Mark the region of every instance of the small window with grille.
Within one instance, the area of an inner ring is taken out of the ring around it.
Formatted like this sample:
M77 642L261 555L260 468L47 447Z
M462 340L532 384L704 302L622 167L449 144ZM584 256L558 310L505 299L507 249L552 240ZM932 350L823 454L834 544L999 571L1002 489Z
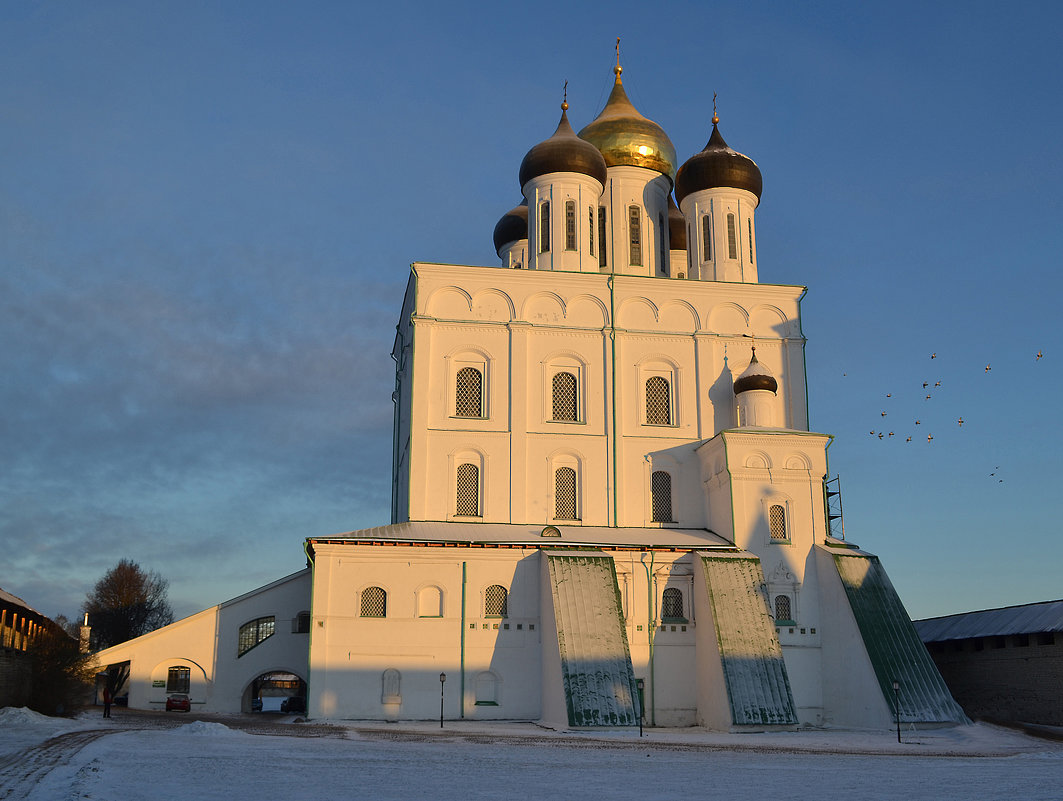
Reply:
M684 613L684 608L682 591L678 588L674 587L665 588L662 595L661 613L662 622L687 622Z
M595 207L591 206L588 209L588 243L589 255L594 256L595 254L595 232L596 224L594 208Z
M728 213L726 218L727 224L728 248L728 257L731 259L737 259L737 236L735 216L733 213Z
M492 585L486 588L484 599L484 613L485 617L507 617L508 613L508 593L505 587L501 585Z
M578 520L577 497L577 483L575 470L569 467L560 467L555 472L555 518L561 520Z
M633 266L641 266L643 262L642 260L641 233L641 210L639 206L635 205L631 205L628 210L629 218L629 264Z
M576 250L576 224L575 201L565 201L565 250Z
M645 382L645 397L646 425L672 425L670 386L668 379L662 376L651 376Z
M292 633L301 634L306 634L310 633L310 623L311 617L310 612L301 612L292 620Z
M479 466L466 462L458 467L456 477L456 516L471 516L476 517L480 516L480 509L479 496L480 492L479 481Z
M377 586L372 586L364 589L361 594L360 611L360 617L382 618L386 617L386 593L384 589Z
M777 595L774 599L774 613L776 623L789 623L793 622L791 600L789 596L785 595Z
M712 237L711 216L706 214L702 218L702 225L703 261L710 261L712 257Z
M599 262L601 268L607 266L607 227L606 206L599 206L598 212L599 251L600 249Z
M574 422L578 421L578 383L576 375L570 372L563 371L554 374L552 381L552 421Z
M539 251L542 253L549 252L550 248L550 202L544 202L540 204L540 214Z
M652 522L673 522L672 509L671 475L664 471L653 471L651 478L651 502Z
M789 536L787 531L785 506L774 504L769 507L769 516L770 540L777 542L784 542L789 540Z
M463 367L456 373L455 388L455 416L469 418L483 418L483 374L479 369L472 367Z
M190 693L190 668L179 666L168 667L166 690L167 693Z

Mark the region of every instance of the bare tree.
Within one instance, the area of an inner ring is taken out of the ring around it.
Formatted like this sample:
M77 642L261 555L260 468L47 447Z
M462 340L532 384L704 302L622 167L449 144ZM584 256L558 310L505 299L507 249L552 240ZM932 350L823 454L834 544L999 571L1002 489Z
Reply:
M173 622L173 613L167 598L168 582L155 571L145 572L137 563L123 559L97 582L92 592L87 595L83 609L89 616L93 646L97 649L106 648L142 635Z

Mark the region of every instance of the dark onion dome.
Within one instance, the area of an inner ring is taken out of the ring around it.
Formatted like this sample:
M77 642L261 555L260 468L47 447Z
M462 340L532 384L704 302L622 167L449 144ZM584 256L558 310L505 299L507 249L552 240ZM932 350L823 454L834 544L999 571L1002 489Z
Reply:
M637 111L626 94L620 78L622 68L618 65L614 69L616 76L614 86L601 113L578 133L581 138L593 144L603 155L608 166L636 166L656 171L673 180L677 161L674 145L660 126Z
M668 201L668 218L670 250L687 250L687 228L686 221L682 213L677 206L671 194L669 194Z
M734 382L734 392L736 396L744 392L752 390L767 390L777 394L778 386L777 382L768 369L757 360L755 353L755 348L753 348L750 362L747 368Z
M509 211L499 220L494 229L493 238L496 254L500 256L502 248L509 243L521 240L526 240L528 236L528 212L527 199L519 205Z
M562 114L555 133L549 138L531 148L522 161L519 172L519 181L522 188L532 179L545 174L564 172L585 174L595 179L604 187L607 175L605 161L597 148L577 137L567 119L567 102L562 104Z
M759 168L753 160L729 147L718 130L718 118L714 116L712 134L705 148L686 161L678 170L675 180L675 191L677 202L681 204L685 197L700 190L722 187L727 187L747 190L760 199L762 191L762 176Z

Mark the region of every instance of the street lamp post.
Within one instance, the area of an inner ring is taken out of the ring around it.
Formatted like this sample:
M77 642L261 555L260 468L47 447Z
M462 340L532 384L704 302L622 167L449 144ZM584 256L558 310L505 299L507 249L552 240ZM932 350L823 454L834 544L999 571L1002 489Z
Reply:
M639 727L640 739L643 735L643 730L644 688L645 684L643 678L637 678L636 683L638 692L639 708L638 712L639 718Z
M893 680L892 685L895 696L895 714L897 737L898 743L901 743L900 721L899 698L899 689L900 685L898 680Z
M445 672L440 672L439 679L441 684L440 707L440 728L443 729L444 705L444 685L446 680L446 676Z

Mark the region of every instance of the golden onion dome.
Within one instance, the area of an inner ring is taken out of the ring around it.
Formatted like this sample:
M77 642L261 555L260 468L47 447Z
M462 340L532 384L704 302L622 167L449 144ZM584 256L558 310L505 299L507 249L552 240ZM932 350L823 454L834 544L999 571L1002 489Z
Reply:
M570 172L588 175L596 180L604 187L606 180L606 164L599 151L576 135L567 117L568 105L566 101L562 105L562 115L556 130L550 138L536 145L525 155L519 170L519 179L522 190L529 180L542 175L560 172Z
M601 113L579 132L579 137L595 145L604 157L608 166L636 166L656 171L674 180L677 161L674 145L661 127L638 112L629 99L622 84L620 74L623 70L618 64L614 69L616 76L614 86Z
M493 238L496 254L500 256L502 248L509 243L528 239L528 206L526 198L522 203L508 212L499 220L494 229Z
M762 176L759 168L753 160L729 147L718 130L718 117L714 115L712 135L704 149L687 160L679 169L675 179L675 194L680 205L685 197L700 190L723 187L743 189L753 193L759 201L762 193Z

